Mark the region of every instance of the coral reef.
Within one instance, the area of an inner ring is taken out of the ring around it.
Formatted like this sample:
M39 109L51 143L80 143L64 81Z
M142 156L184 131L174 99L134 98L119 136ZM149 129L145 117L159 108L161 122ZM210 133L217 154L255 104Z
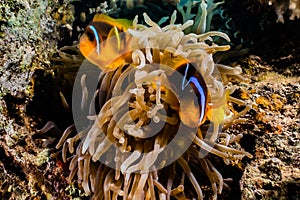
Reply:
M0 177L0 199L22 199L59 198L54 194L58 191L64 191L66 182L62 176L62 168L56 165L56 163L50 160L50 149L43 147L38 147L32 137L36 131L37 121L28 115L28 109L27 105L32 99L38 91L34 91L35 83L31 77L39 70L43 71L51 65L50 57L56 50L58 38L57 26L56 21L50 16L51 8L58 2L48 1L2 1L0 3L0 97L0 150L1 154L0 165L1 170ZM67 195L61 194L60 198Z
M57 37L55 21L47 13L48 1L2 1L0 8L1 12L0 16L1 26L0 54L1 60L0 59L1 88L2 92L10 93L15 96L18 93L29 93L27 91L28 83L35 68L46 66L49 66L49 54L55 52Z
M253 81L251 85L241 87L240 91L234 94L253 103L253 110L248 113L245 117L248 119L247 124L234 127L234 131L243 132L248 132L246 144L253 142L252 150L245 147L248 151L253 152L254 158L246 167L240 183L242 192L241 199L278 199L282 198L295 199L299 199L299 180L300 176L299 163L299 134L300 120L299 122L300 79L297 75L289 77L283 76L280 67L284 66L283 63L266 64L256 56L252 56L244 59L242 65L246 69L248 69L247 73ZM294 70L299 70L299 66L294 66Z
M112 9L97 1L88 2L84 1L9 1L1 0L0 5L0 67L0 184L0 199L89 199L83 188L77 181L69 181L69 165L61 160L60 152L55 152L54 147L61 135L61 131L72 123L72 116L67 110L74 78L82 59L75 47L62 48L56 55L52 55L56 50L56 44L60 47L73 45L96 12L107 12L115 17L122 17L139 15L139 23L145 23L141 14L146 11L155 22L159 22L162 17L170 16L176 6L167 4L168 1L145 1L128 10L126 6ZM235 32L237 44L243 38L242 43L251 47L252 53L261 57L252 55L231 65L240 66L251 83L237 83L235 91L230 96L255 105L238 123L234 123L225 130L226 135L238 135L243 132L243 137L236 144L232 143L233 148L243 148L255 157L250 160L246 158L239 162L226 165L220 157L211 155L207 157L222 176L225 183L222 194L218 194L218 199L279 199L284 198L299 199L299 99L300 49L296 1L290 0L291 12L284 7L284 24L276 23L277 15L273 6L278 6L277 1L272 1L272 6L266 1L240 1L226 0L224 4L219 5L216 9L223 9L222 16L226 16L225 21L231 18L228 24L230 35ZM204 197L209 197L213 195L209 177L203 172L195 173L196 179L202 178L199 182ZM177 180L178 186L172 194L183 190L188 191L186 196L196 196L194 187L186 176L184 188L179 185L180 176ZM153 187L166 191L162 184L167 185L166 181L161 181L174 169L170 167L161 171L161 179L155 182ZM236 52L215 56L216 60L223 61L229 56L239 54L239 47ZM229 103L229 109L241 111L246 107ZM37 131L50 120L55 120L48 123L48 130ZM176 171L182 171L184 164L177 164ZM91 163L92 172L98 164ZM165 17L162 26L169 22ZM177 16L180 23L181 15L178 11ZM200 167L196 166L189 166L192 170ZM186 161L195 162L187 156ZM289 16L294 16L295 20L289 20ZM243 24L247 24L251 29L245 28ZM212 22L211 28L218 27ZM182 5L188 1L181 0ZM222 22L217 24L228 25ZM158 7L154 2L159 2ZM82 115L88 116L88 112ZM54 58L51 62L50 57Z

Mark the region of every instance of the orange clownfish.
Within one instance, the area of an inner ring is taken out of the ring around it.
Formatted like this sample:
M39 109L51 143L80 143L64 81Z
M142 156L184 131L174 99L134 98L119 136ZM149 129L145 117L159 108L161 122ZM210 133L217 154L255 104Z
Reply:
M127 29L132 26L132 21L125 19L114 19L106 15L102 14L96 14L94 17L92 22L86 27L85 32L80 39L79 49L86 59L96 65L102 70L107 72L113 70L120 65L124 63L125 58L121 55L129 51L128 46L129 37L126 33Z
M165 91L165 95L169 101L168 103L170 104L174 103L173 100L178 98L179 105L179 116L181 121L186 125L193 128L198 127L206 121L207 117L207 112L209 108L208 103L210 99L210 95L206 84L204 79L201 74L197 69L197 65L186 58L179 56L174 57L169 54L165 52L164 56L161 57L159 63L163 66L167 66L171 68L178 73L168 73L168 79L172 86ZM177 107L175 102L172 106Z
M191 127L198 127L206 121L206 115L208 108L208 102L209 96L208 89L202 75L198 72L196 68L196 64L189 62L175 66L176 71L177 71L183 76L180 82L178 89L181 89L180 96L179 95L180 107L179 116L183 123Z

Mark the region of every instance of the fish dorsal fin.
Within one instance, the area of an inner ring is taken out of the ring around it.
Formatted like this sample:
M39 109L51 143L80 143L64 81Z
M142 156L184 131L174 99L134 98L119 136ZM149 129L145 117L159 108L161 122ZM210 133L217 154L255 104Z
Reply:
M109 24L114 27L114 26L120 30L126 31L128 28L132 26L132 20L124 19L116 19L112 18L107 15L103 14L96 14L93 19L93 22L103 22Z

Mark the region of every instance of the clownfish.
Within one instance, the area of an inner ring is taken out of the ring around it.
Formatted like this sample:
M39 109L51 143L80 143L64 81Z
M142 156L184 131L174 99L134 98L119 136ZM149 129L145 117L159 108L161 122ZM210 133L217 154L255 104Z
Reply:
M118 64L123 64L125 57L120 55L122 55L129 51L127 43L130 37L126 33L127 29L132 26L132 21L125 19L114 19L106 15L102 14L96 14L93 19L93 20L86 28L84 34L80 38L79 48L84 57L104 71L110 71L115 69Z
M118 67L124 65L124 62L130 63L131 60L132 50L128 49L130 37L126 32L132 25L132 21L125 19L115 19L103 14L96 14L92 22L86 27L85 33L81 36L80 41L79 48L82 54L91 62L99 67L102 71L106 72L114 70ZM179 101L180 105L179 116L182 122L189 127L197 127L204 123L206 119L206 115L208 108L208 90L205 82L200 72L196 70L196 65L190 62L186 59L180 56L170 58L170 54L167 53L160 56L157 62L170 67L181 74L180 81L178 77L172 80L176 80L176 89L179 94ZM169 92L170 98L174 98L174 96Z
M206 121L206 115L208 108L208 100L209 96L207 86L200 72L196 70L196 65L190 62L186 62L186 63L176 66L175 69L177 71L182 75L182 80L178 81L178 90L180 90L179 101L180 105L179 116L182 122L186 125L190 127L198 127Z

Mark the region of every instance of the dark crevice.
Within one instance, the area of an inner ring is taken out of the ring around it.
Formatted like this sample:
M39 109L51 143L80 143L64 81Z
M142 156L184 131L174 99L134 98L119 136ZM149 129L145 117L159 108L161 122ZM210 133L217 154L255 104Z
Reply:
M257 136L248 134L244 134L242 138L241 139L240 143L241 145L245 150L246 151L252 154L252 156L255 152L255 148Z
M34 86L34 95L32 99L26 107L26 113L34 119L40 125L39 130L49 121L54 121L61 130L63 130L68 126L73 123L72 118L72 113L68 111L63 107L61 97L60 99L59 92L62 91L68 102L70 106L71 99L72 85L71 87L61 87L57 82L51 73L47 73L43 70L38 70L33 74ZM66 88L68 88L68 91L65 91Z
M8 116L13 119L15 119L15 121L18 125L23 126L24 124L24 120L20 112L20 110L18 107L26 103L26 99L24 94L22 94L15 96L10 95L12 94L8 94L4 96L4 100L6 105Z
M26 181L26 176L24 172L23 171L22 167L21 167L16 163L14 161L12 157L11 159L8 155L7 157L5 150L0 146L0 160L3 164L5 168L9 173L10 174L14 174L20 178L21 180Z

